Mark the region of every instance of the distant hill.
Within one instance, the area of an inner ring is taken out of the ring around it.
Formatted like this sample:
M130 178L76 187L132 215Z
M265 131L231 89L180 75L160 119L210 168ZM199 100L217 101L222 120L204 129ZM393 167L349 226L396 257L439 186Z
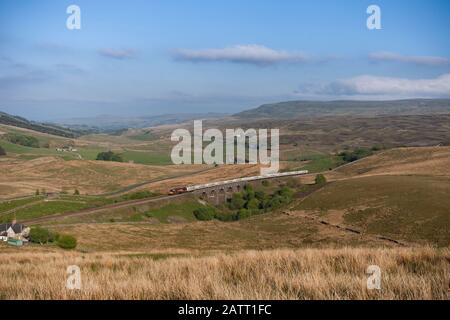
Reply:
M193 113L191 114L188 113L184 114L167 114L151 116L119 116L105 115L94 117L84 117L56 120L57 123L76 130L85 129L96 129L97 131L112 132L130 128L137 129L169 124L177 124L191 120L219 118L224 116L226 114L218 113Z
M14 116L0 111L0 124L8 125L28 129L33 130L39 132L50 134L58 136L70 138L74 138L79 136L83 134L83 132L75 131L70 129L55 125L51 124L40 123L28 120L22 117L18 116Z
M260 105L260 107L235 114L234 116L238 118L260 118L281 119L304 118L331 116L367 116L390 115L422 115L450 113L450 99L412 99L408 100L378 101L346 101L342 100L338 101L291 101Z

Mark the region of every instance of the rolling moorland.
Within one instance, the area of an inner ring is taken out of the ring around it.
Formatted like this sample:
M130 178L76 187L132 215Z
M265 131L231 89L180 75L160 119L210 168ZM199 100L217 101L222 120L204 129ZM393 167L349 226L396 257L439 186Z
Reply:
M0 159L0 220L6 222L13 219L46 229L53 233L73 235L77 240L76 249L67 251L60 248L53 242L16 248L0 244L0 255L10 263L0 266L4 280L0 285L1 298L54 299L121 299L201 299L214 298L237 299L449 299L448 285L450 280L449 248L450 242L450 112L447 100L414 100L374 105L336 106L333 114L308 103L307 110L316 110L313 116L303 117L301 105L287 110L289 119L279 112L267 116L267 108L251 110L252 118L242 114L227 118L206 120L203 127L236 128L280 128L280 141L282 170L308 169L312 174L293 179L276 179L266 184L255 184L234 202L219 204L209 203L192 195L158 201L172 187L259 174L256 165L226 166L188 165L176 167L170 163L170 134L175 127L192 128L192 123L128 129L115 134L86 132L69 137L9 123L0 125L0 146L7 152ZM66 267L72 264L80 265L84 287L79 292L64 289ZM369 264L379 264L383 273L382 291L366 290L366 269ZM100 152L110 150L122 156L122 162L95 160ZM16 289L14 285L18 272L28 279L29 290ZM77 215L72 212L122 203L124 206ZM157 199L138 205L125 205L136 199ZM200 210L215 212L212 217L198 219ZM327 180L317 183L316 176L319 172ZM36 139L17 139L17 135ZM285 109L283 103L275 107ZM408 113L408 103L413 105Z

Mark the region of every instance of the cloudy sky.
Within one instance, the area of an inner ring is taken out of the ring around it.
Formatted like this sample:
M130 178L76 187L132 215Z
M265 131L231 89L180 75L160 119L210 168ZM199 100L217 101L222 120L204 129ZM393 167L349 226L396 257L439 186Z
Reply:
M180 112L233 112L257 106L262 103L297 99L329 100L334 99L393 99L423 97L450 97L450 0L333 1L217 0L140 1L48 0L1 0L0 8L0 110L41 120L109 114L118 115L147 115ZM366 9L371 3L381 7L381 30L368 30ZM81 30L66 29L67 6L77 4L81 10Z

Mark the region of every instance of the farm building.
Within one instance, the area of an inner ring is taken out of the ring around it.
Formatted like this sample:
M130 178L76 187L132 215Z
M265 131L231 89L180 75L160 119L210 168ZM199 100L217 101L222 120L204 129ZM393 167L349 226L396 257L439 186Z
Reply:
M0 239L4 241L8 241L11 239L19 240L23 241L27 239L29 235L30 229L30 228L22 224L13 222L13 223L0 224Z

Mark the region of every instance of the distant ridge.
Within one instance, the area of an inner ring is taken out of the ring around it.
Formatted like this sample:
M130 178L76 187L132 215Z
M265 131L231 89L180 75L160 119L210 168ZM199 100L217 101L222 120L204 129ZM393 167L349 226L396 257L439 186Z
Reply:
M441 114L450 114L450 99L409 99L407 100L377 101L356 101L352 100L322 101L289 101L262 105L256 108L238 113L232 116L239 118L260 118L281 119L304 118L328 116L367 116L390 115L418 115Z
M177 124L188 121L193 120L207 119L220 118L227 115L224 113L214 113L189 113L167 114L148 116L119 116L105 115L93 117L85 117L62 119L55 121L60 124L73 129L97 129L98 131L107 132L130 128L137 129L169 124Z
M60 136L68 138L75 138L83 134L82 132L74 131L70 129L51 124L47 124L30 121L22 117L18 116L14 116L0 111L0 124L8 125L23 128L32 130L53 135Z

